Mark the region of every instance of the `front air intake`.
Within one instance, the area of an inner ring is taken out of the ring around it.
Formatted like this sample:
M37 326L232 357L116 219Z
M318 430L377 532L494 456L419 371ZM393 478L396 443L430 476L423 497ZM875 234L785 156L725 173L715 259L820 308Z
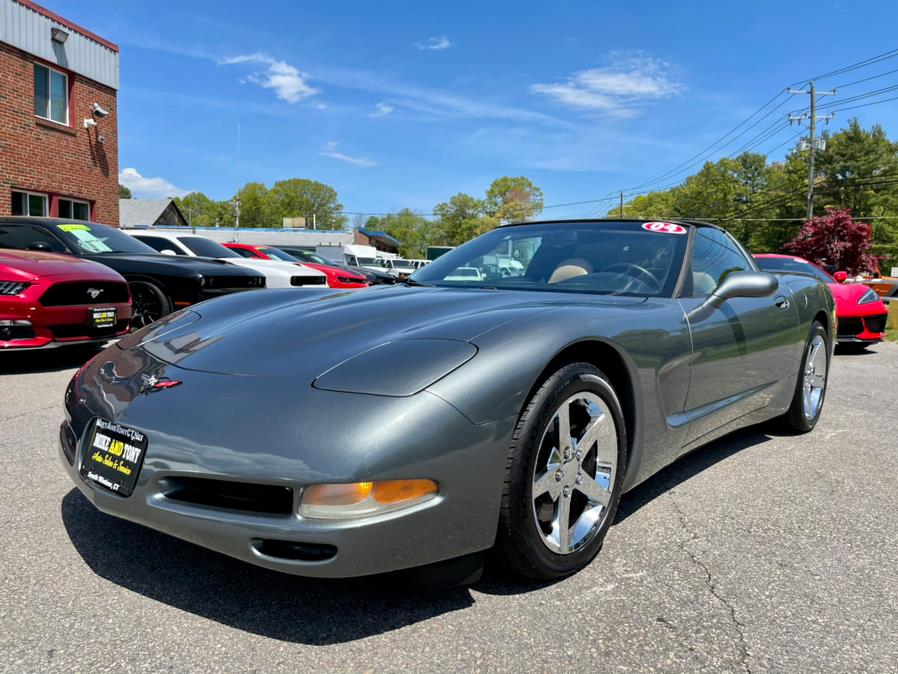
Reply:
M293 491L290 487L266 484L257 484L195 477L173 476L160 479L160 485L163 495L170 500L201 506L261 514L291 515L293 511Z

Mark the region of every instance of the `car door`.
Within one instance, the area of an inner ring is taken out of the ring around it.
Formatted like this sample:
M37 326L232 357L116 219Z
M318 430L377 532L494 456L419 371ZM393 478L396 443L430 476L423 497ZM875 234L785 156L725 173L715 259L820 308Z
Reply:
M788 382L793 382L796 368L794 349L798 327L798 310L789 288L783 284L769 297L730 299L710 315L699 320L689 320L689 313L700 305L728 274L734 271L754 271L758 268L740 245L723 231L712 227L698 227L695 231L686 283L679 301L687 317L693 344L690 381L686 402L686 414L690 428L686 435L688 444L717 429L769 404Z

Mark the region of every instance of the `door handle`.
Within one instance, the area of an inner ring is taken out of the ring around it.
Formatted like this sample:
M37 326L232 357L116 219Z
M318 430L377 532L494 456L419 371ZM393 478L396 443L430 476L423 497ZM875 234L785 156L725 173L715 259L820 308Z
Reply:
M783 310L787 310L790 306L789 300L784 296L779 296L775 298L774 303L777 307Z

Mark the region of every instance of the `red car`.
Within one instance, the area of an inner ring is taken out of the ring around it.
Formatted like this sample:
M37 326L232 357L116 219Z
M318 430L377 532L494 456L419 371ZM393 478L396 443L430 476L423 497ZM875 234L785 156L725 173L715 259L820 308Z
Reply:
M798 273L815 276L828 285L835 300L838 321L837 342L844 346L854 345L861 348L883 340L888 311L886 306L875 292L865 285L857 283L843 283L847 275L843 272L836 272L835 277L831 276L818 266L800 257L771 254L753 255L758 264L764 271L775 272Z
M104 341L128 332L132 312L131 300L126 280L116 272L101 264L66 255L32 251L0 249L0 351L50 348L63 345Z
M328 287L335 288L347 289L354 288L363 288L368 286L366 278L360 274L335 267L308 262L303 262L276 247L236 243L225 243L224 246L233 250L244 257L293 262L301 266L305 266L323 272L327 277Z

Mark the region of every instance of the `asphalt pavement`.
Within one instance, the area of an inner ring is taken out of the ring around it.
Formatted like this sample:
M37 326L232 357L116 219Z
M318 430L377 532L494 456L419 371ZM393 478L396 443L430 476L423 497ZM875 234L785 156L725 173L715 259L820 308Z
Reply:
M59 352L48 356L0 355L0 671L23 672L577 671L612 672L898 672L898 345L882 344L863 355L836 355L823 417L813 434L789 437L765 427L741 431L688 456L623 497L618 517L598 558L583 572L553 584L527 584L492 569L472 588L437 591L410 590L378 578L347 582L312 581L268 572L99 513L75 489L59 465L56 448L64 388L83 356Z

